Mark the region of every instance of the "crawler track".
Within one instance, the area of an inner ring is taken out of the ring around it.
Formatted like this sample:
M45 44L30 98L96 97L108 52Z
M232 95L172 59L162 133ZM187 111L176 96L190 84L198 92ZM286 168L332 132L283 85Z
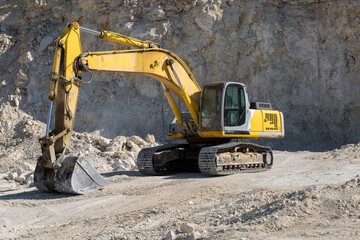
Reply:
M198 161L200 170L203 174L215 176L218 175L228 175L241 172L258 172L270 169L273 163L273 156L272 151L270 147L265 147L250 143L231 142L224 144L212 146L202 148L199 154ZM251 164L232 164L230 163L225 165L219 166L217 164L217 154L225 152L231 152L235 150L236 147L241 149L246 148L252 152L264 154L264 159L263 163ZM266 157L272 158L267 160Z
M273 160L273 156L271 148L265 147L250 143L231 142L231 143L202 147L198 152L197 160L184 163L185 159L177 159L178 163L180 160L184 164L191 164L195 166L198 165L199 170L204 174L212 176L221 175L228 175L243 172L259 172L267 170L272 167ZM164 164L154 161L154 153L169 150L176 150L181 148L185 151L191 145L177 144L168 144L166 145L143 149L139 154L137 162L139 170L143 175L164 175L171 174L175 172L181 171L176 164L168 163L164 163ZM257 154L262 159L259 161L253 162L245 160L246 161L232 161L231 158L226 162L219 162L220 154L225 153L237 153L242 154L245 149L247 153Z
M168 144L164 145L150 148L145 148L141 150L138 156L137 161L138 168L140 172L144 175L164 175L173 173L175 169L173 169L169 166L168 165L158 166L154 165L153 157L155 153L155 152L174 149L175 149L184 145L180 144Z

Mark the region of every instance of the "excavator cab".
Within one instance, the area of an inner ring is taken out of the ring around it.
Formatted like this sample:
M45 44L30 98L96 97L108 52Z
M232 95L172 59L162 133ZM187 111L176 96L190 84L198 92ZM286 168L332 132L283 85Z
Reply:
M246 88L244 84L233 82L229 82L225 83L216 83L205 85L202 93L200 105L200 131L225 131L225 133L230 133L234 134L248 131L249 117L248 119L249 107L249 103L246 91Z

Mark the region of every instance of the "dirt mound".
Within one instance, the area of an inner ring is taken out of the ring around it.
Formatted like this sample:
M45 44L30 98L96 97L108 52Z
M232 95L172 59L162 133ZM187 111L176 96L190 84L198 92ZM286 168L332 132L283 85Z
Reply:
M322 156L325 160L326 159L347 160L350 161L353 159L359 159L360 157L360 142L356 144L348 144L343 146L339 149L335 149L329 152L323 154Z

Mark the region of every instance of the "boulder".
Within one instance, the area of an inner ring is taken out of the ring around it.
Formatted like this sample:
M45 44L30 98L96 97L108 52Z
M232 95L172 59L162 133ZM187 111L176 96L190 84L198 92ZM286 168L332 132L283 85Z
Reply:
M22 166L24 170L33 172L35 169L32 165L27 162L23 162L22 165Z
M101 153L101 156L104 157L112 157L113 156L115 152L111 151L105 151Z
M8 180L16 180L14 179L18 176L16 172L12 172L8 174L6 178Z
M135 144L133 144L135 143L131 141L127 141L126 144L126 146L130 149L132 149Z
M127 157L127 154L125 152L121 151L117 151L113 153L112 157L117 158L122 158Z
M21 70L19 70L16 76L15 80L15 84L17 87L24 88L27 84L29 80L28 76Z
M26 179L25 176L21 175L19 176L17 176L14 180L17 182L22 183L26 183Z
M147 142L140 137L138 136L134 136L130 137L131 142L132 141L139 146L144 146L148 144Z
M101 146L105 147L105 148L109 146L110 142L110 139L104 138L105 137L100 137L98 141L98 142Z
M5 80L2 80L0 84L0 89L6 86L7 84Z
M190 223L183 223L182 225L181 223L180 230L181 232L186 233L191 233L195 231L195 225Z
M126 160L120 159L116 159L114 163L112 165L113 169L116 170L130 170L131 166Z
M135 159L135 154L131 152L127 151L126 152L127 156L132 159Z
M18 59L18 62L22 64L27 64L33 61L34 59L31 52L29 51L28 51Z
M145 141L149 143L155 143L155 136L152 134L147 134L145 138Z
M187 239L188 240L195 240L201 238L201 236L199 232L195 231L194 233L193 231Z
M134 144L132 148L131 147L131 152L135 153L136 154L140 152L141 150L141 148L137 145Z
M135 161L133 160L134 159L129 157L126 159L129 164L130 164L131 168L134 168L136 165Z
M173 230L170 230L166 235L164 239L165 240L175 240L176 238L176 236Z
M107 150L117 152L115 151L121 152L123 149L123 142L113 142L115 141L111 142L107 148Z

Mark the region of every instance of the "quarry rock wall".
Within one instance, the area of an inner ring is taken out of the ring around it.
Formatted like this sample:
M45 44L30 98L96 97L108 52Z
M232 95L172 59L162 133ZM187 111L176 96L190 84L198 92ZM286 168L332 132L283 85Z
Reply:
M360 85L359 74L360 46L359 42L360 28L360 2L348 0L339 1L303 0L224 1L220 0L183 0L176 1L154 0L143 1L137 0L112 1L108 0L73 0L69 1L41 0L23 1L0 1L0 104L10 104L39 120L46 121L48 103L47 98L54 49L51 42L59 36L67 23L77 21L82 26L93 29L113 31L144 40L150 40L175 53L188 65L200 85L221 81L237 81L247 84L250 101L271 102L274 108L283 112L285 117L286 135L285 139L273 141L276 146L310 146L315 144L327 146L358 142L360 138ZM154 134L159 139L164 137L163 131L173 116L164 96L160 84L155 80L143 76L111 73L96 73L93 83L81 87L75 126L76 131L96 132L106 137ZM129 48L112 42L98 39L92 35L81 33L83 51L97 51Z

